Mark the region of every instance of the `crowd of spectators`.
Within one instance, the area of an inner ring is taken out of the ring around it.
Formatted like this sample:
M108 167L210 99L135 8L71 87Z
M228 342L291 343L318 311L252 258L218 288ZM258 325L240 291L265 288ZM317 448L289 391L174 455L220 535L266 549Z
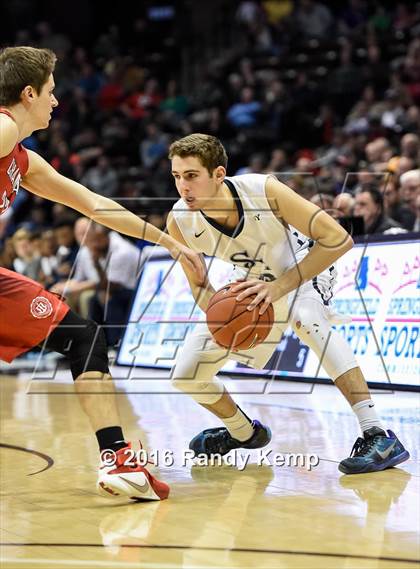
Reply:
M48 130L36 132L23 143L41 154L60 172L121 203L161 228L177 195L166 156L171 141L192 132L203 132L220 137L229 154L228 175L273 172L283 181L360 234L391 233L420 230L420 7L410 2L351 0L339 3L310 0L247 0L224 3L223 37L216 50L211 44L211 34L203 35L200 53L174 25L165 27L165 36L154 32L154 22L145 15L128 22L109 24L92 41L82 43L43 20L30 29L19 29L10 43L52 48L59 56L55 76L58 105ZM91 272L81 278L73 266L78 251L77 226L85 223L69 210L20 190L11 214L0 220L0 264L22 273L61 293L65 279L88 281L93 291L103 280L98 260L115 245L115 234L96 230L90 239ZM174 8L165 14L170 18L181 3L166 2ZM99 240L102 247L91 245Z

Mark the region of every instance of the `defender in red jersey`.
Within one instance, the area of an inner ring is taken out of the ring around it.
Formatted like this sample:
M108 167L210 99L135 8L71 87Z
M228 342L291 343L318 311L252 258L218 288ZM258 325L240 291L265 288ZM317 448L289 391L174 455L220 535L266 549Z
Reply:
M94 322L81 319L61 300L42 288L38 283L0 267L0 358L10 362L15 357L41 343L46 348L60 352L68 357L76 391L96 435L101 453L101 465L98 476L97 489L106 496L127 496L133 499L158 500L166 498L169 492L168 485L155 479L140 463L127 473L123 458L131 459L130 444L124 439L114 393L106 393L103 387L105 381L110 384L107 349L104 333ZM82 185L61 175L37 153L26 149L20 142L37 130L47 128L54 108L59 104L53 93L55 85L53 75L56 57L51 50L28 47L11 47L0 51L0 214L7 213L21 186L41 197L61 203L114 230L165 246L174 258L181 258L205 280L204 267L198 255L155 227L145 222L115 202L90 191ZM116 458L112 465L109 459L110 451ZM101 393L100 405L95 395Z

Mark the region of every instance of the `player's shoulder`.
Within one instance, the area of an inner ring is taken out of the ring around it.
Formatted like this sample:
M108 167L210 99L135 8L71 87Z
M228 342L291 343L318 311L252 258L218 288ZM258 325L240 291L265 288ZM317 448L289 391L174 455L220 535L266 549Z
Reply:
M0 130L1 134L0 141L0 158L7 156L13 151L18 142L18 128L16 124L11 117L4 113L0 113Z
M236 176L225 177L232 182L240 185L255 184L264 185L268 177L268 174L252 173L243 173L245 174L234 175Z
M225 181L231 182L238 191L251 197L264 197L266 184L268 178L267 174L247 173L225 178Z

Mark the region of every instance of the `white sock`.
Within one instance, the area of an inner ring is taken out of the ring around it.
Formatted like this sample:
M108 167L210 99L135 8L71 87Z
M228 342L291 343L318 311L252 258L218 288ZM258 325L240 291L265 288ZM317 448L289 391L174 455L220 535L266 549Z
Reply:
M359 402L352 406L352 408L358 419L362 433L363 432L375 426L380 428L384 430L381 422L377 415L374 402L370 399L369 399Z
M242 411L238 406L236 413L232 417L226 418L221 418L232 437L240 441L245 441L251 438L254 432L254 429L250 420Z

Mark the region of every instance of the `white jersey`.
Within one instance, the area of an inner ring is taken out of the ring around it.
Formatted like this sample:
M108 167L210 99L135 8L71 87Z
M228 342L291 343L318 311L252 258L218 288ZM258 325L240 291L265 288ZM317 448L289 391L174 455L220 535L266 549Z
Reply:
M182 198L173 206L173 215L186 242L193 250L217 257L233 264L239 275L272 282L302 258L313 244L312 240L308 239L293 228L287 229L274 214L266 197L265 186L268 176L259 174L245 174L224 179L231 192L238 210L239 224L235 229L230 230L220 225L200 211L189 211Z
M229 231L201 212L189 210L181 198L173 207L173 216L187 244L195 251L220 258L234 265L235 269L230 279L249 278L272 281L297 263L307 254L314 242L292 227L286 228L275 216L266 197L265 190L268 175L246 174L224 179L235 201L239 217L239 225L233 230ZM228 359L234 359L251 366L262 369L273 353L289 323L296 323L295 332L321 356L325 359L329 374L335 379L344 371L341 362L345 350L340 343L340 349L336 350L338 362L330 354L337 342L327 342L327 352L325 348L325 338L330 338L331 333L328 322L332 316L329 305L336 273L331 266L313 279L274 303L275 323L267 339L254 348L236 353L228 353L214 342L206 324L198 324L189 336L178 358L175 373L183 377L204 377L209 382ZM351 365L346 358L344 372L354 366L354 357L350 357ZM309 298L318 302L308 306L303 302ZM311 324L316 328L314 334L308 335ZM321 321L324 324L323 333L318 334ZM199 362L207 363L201 369ZM315 320L308 321L308 314ZM214 209L218 206L215 200Z
M266 175L256 174L246 174L224 179L231 192L238 210L239 220L238 226L232 230L223 227L200 211L189 211L182 199L173 206L173 214L179 228L187 244L195 251L220 258L245 271L246 277L272 281L295 264L295 257L300 248L296 236L277 219L272 211L265 194ZM299 240L302 245L304 240Z

